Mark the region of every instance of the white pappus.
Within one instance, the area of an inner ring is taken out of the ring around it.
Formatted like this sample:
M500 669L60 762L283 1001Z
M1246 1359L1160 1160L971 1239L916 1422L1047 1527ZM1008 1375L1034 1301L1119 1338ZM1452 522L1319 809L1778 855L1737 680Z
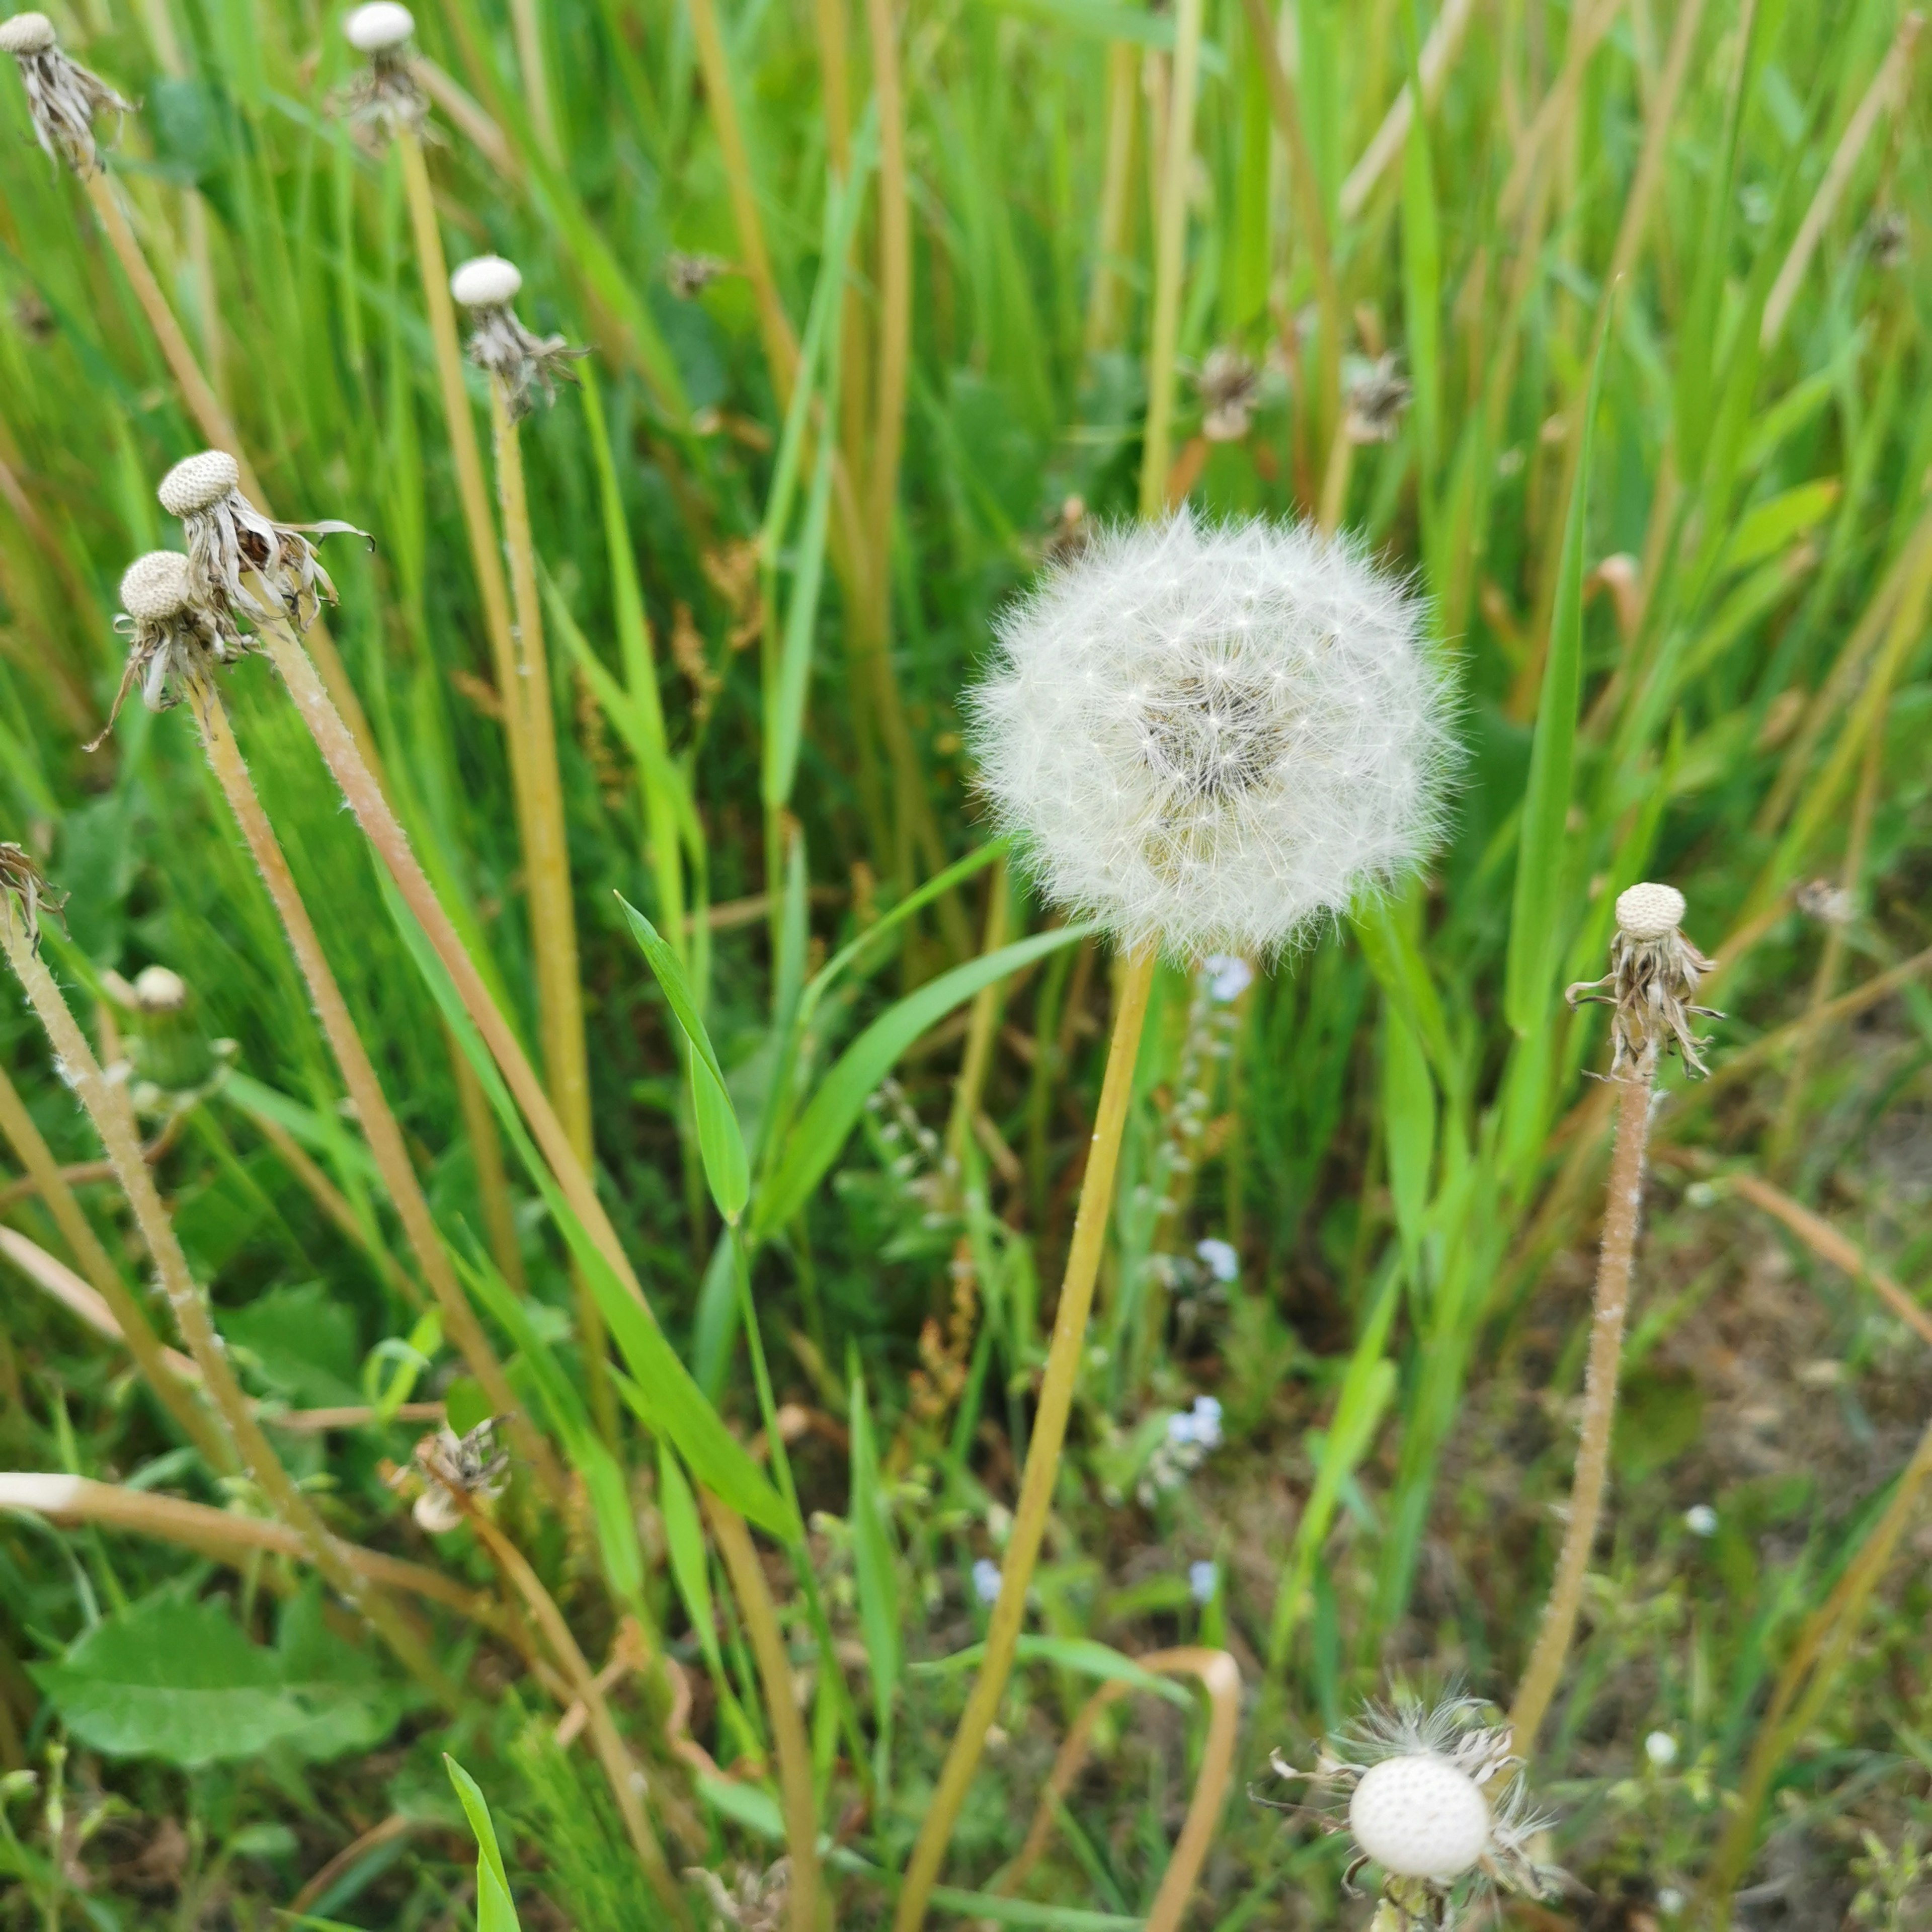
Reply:
M1421 602L1348 540L1263 519L1205 524L1183 511L1162 524L1102 531L1078 554L1060 560L998 622L994 662L968 700L982 784L1002 830L1021 833L1027 859L1052 899L1102 923L1126 947L1155 944L1178 956L1276 952L1315 921L1341 914L1362 892L1388 885L1426 854L1438 832L1445 780L1455 756L1448 680L1424 643Z

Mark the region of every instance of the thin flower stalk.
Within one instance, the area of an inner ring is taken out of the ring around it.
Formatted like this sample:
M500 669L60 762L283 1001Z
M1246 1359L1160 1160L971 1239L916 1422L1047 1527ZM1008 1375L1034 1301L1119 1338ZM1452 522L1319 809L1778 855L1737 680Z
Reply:
M1678 930L1685 902L1672 887L1646 884L1631 887L1618 897L1612 974L1604 980L1569 988L1570 1004L1590 1000L1612 1006L1612 1081L1618 1084L1616 1133L1598 1270L1580 1442L1564 1534L1542 1622L1509 1716L1517 1748L1526 1755L1533 1750L1570 1646L1606 1488L1621 1358L1640 1216L1646 1156L1655 1078L1661 1054L1675 1048L1690 1072L1702 1072L1701 1046L1690 1030L1692 1016L1714 1014L1694 1003L1699 982L1712 966Z
M455 1276L394 1115L234 736L220 694L209 680L200 680L190 692L190 703L206 758L253 856L296 958L379 1172L442 1317L446 1330L498 1413L513 1417L520 1448L554 1504L568 1498L568 1480L547 1440L524 1418L502 1366Z
M1045 1532L1082 1360L1094 1288L1106 1236L1123 1132L1132 1094L1133 1073L1158 958L1157 948L1148 944L1126 960L1120 979L1105 1075L1013 1526L1004 1556L1000 1588L990 1621L982 1659L909 1861L894 1920L896 1932L913 1932L922 1924L944 1854L1012 1672L1026 1612L1027 1594Z
M193 1388L176 1371L140 1303L116 1268L5 1070L0 1068L0 1126L85 1275L106 1305L143 1376L160 1402L217 1474L230 1472L236 1466L233 1452L214 1417L200 1405Z
M196 1283L145 1159L125 1086L104 1073L55 980L29 941L14 894L0 892L0 940L74 1090L98 1132L156 1268L180 1334L242 1467L281 1520L299 1535L323 1580L362 1616L406 1667L445 1708L458 1708L460 1694L416 1634L381 1589L371 1589L351 1566L270 1445L235 1375L202 1288Z
M820 1885L818 1821L811 1752L796 1702L790 1664L757 1551L743 1520L706 1492L703 1499L712 1533L732 1582L762 1682L776 1750L791 1871L788 1917L794 1932L818 1932L818 1901Z

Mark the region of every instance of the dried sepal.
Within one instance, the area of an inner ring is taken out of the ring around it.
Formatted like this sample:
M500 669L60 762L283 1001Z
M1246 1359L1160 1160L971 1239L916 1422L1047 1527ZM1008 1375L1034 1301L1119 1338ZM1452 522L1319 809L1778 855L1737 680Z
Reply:
M345 37L356 50L367 56L368 63L331 98L330 105L364 146L380 148L404 132L424 140L434 135L427 122L430 104L414 74L409 43L415 28L409 10L392 0L371 0L350 13L344 24Z
M157 712L176 704L190 688L206 682L215 666L239 661L256 649L225 608L201 593L188 559L179 553L158 550L136 560L124 575L120 591L124 613L114 626L130 642L129 654L106 726L85 748L96 749L112 730L128 693L138 682L147 709Z
M37 954L40 940L40 917L44 912L59 918L68 896L52 891L36 861L22 847L13 842L0 841L0 892L20 906L29 946Z
M510 1466L509 1455L498 1447L496 1426L506 1418L488 1418L460 1437L446 1425L418 1441L413 1454L412 1471L420 1486L412 1511L420 1527L434 1533L444 1533L455 1528L478 1500L494 1499L507 1484Z
M1716 966L1680 930L1686 904L1681 893L1667 886L1645 882L1628 889L1616 901L1617 931L1612 945L1611 971L1599 981L1575 982L1565 990L1568 1004L1600 1004L1612 1007L1612 1078L1620 1077L1628 1066L1654 1066L1658 1055L1674 1048L1689 1072L1700 1076L1708 1072L1701 1054L1708 1042L1696 1036L1691 1022L1696 1017L1722 1019L1720 1011L1694 1004L1699 984Z
M94 172L100 163L93 122L103 112L122 115L133 112L133 104L62 50L53 26L44 14L24 11L0 22L0 51L13 55L18 65L37 139L51 159L65 161L83 177Z
M310 538L340 534L360 536L373 546L374 538L352 524L336 519L300 524L276 523L240 493L238 465L227 452L211 449L182 460L165 476L156 493L164 508L181 520L196 596L238 622L284 622L300 632L313 622L324 601L335 602L336 590ZM272 601L265 603L250 588L250 579L268 590Z

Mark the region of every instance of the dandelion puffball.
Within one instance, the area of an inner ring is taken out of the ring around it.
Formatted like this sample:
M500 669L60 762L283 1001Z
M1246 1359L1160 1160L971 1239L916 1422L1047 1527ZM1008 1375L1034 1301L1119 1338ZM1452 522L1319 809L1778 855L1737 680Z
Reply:
M43 13L29 11L16 14L0 22L0 51L17 56L48 52L57 45L56 32L50 19Z
M1616 902L1615 914L1618 930L1628 938L1640 942L1654 941L1664 938L1680 927L1688 909L1684 894L1669 885L1652 883L1640 883L1622 892Z
M356 8L345 20L344 32L350 45L358 52L370 54L387 51L400 45L412 36L416 28L410 9L394 0L369 0L369 3Z
M508 260L493 254L474 258L461 263L450 277L451 296L458 305L466 308L500 307L513 302L523 285L520 272Z
M226 452L210 448L182 460L168 471L157 488L157 496L162 507L170 514L181 519L210 510L240 484L239 468L236 459Z
M1454 754L1444 678L1424 649L1420 602L1346 540L1261 519L1210 526L1183 512L1161 524L1102 531L1000 618L992 670L968 699L982 783L1001 829L1022 834L1028 858L1049 896L1073 912L1097 919L1127 946L1155 943L1177 955L1275 952L1315 920L1342 913L1361 891L1388 884L1424 854L1438 831L1444 778Z
M1396 1876L1447 1882L1474 1868L1487 1847L1492 1823L1488 1802L1473 1778L1460 1766L1432 1752L1388 1758L1369 1768L1354 1788L1348 1809L1349 1828L1362 1852Z
M123 609L139 624L160 624L187 611L193 599L193 581L188 559L179 552L157 551L142 555L128 567L122 580L119 593Z

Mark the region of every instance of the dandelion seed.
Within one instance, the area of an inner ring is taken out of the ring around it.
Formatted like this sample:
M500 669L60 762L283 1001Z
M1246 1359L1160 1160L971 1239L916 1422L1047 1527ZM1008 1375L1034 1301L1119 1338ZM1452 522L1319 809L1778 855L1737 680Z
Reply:
M1451 745L1445 684L1424 651L1419 602L1346 542L1262 520L1204 526L1184 512L1160 526L1114 528L1047 575L999 624L995 667L969 700L982 782L1001 827L1023 835L1025 857L1054 900L1101 922L1130 950L1156 942L1180 956L1273 952L1413 865L1434 840Z
M1668 885L1644 882L1621 893L1616 904L1617 933L1612 945L1611 973L1599 981L1574 983L1565 992L1570 1006L1592 1002L1612 1006L1612 1078L1627 1065L1674 1046L1690 1072L1700 1075L1707 1071L1700 1054L1706 1042L1695 1038L1690 1024L1693 1016L1722 1018L1720 1012L1693 1004L1700 981L1715 967L1678 929L1686 906L1682 894Z
M1320 1814L1323 1829L1351 1836L1357 1850L1348 1881L1369 1863L1384 1873L1376 1932L1446 1932L1472 1897L1498 1889L1543 1898L1561 1876L1534 1859L1530 1846L1550 1821L1531 1810L1508 1728L1484 1725L1478 1700L1453 1696L1432 1706L1368 1706L1360 1720L1324 1746L1314 1772L1296 1771L1276 1754L1272 1760L1277 1774L1347 1796L1346 1813Z
M38 140L45 152L57 162L63 159L83 177L92 174L100 165L93 125L95 116L108 110L121 116L133 112L133 104L61 50L53 25L44 14L29 10L0 21L0 52L11 54L16 60Z
M1210 1237L1197 1242L1194 1252L1215 1281L1228 1284L1238 1278L1240 1266L1239 1255L1232 1244L1223 1240Z
M576 380L568 364L589 353L588 349L570 347L561 334L539 338L526 328L511 307L523 284L520 270L504 258L491 255L472 259L461 264L450 277L451 294L458 304L471 312L474 325L466 348L471 360L504 382L511 418L516 420L530 412L532 392L540 386L546 402L554 400L556 380Z
M429 103L415 78L407 44L415 32L415 22L410 10L394 0L370 0L348 14L343 30L352 48L368 57L368 64L336 95L332 104L365 144L380 146L405 133L420 136L424 134Z
M137 559L122 577L120 594L124 615L116 620L116 628L130 639L130 654L107 724L86 748L95 749L112 730L128 692L138 680L147 709L158 712L179 701L184 687L206 680L216 664L236 662L254 650L224 608L201 596L188 558L180 553L158 550Z
M335 587L318 559L310 537L350 533L374 541L351 524L334 519L299 525L278 524L258 509L241 494L239 465L228 452L210 448L181 460L164 476L156 494L164 509L181 520L196 598L238 621L284 621L299 632L312 622L323 600L336 602ZM268 590L274 602L262 603L249 586L251 576Z

